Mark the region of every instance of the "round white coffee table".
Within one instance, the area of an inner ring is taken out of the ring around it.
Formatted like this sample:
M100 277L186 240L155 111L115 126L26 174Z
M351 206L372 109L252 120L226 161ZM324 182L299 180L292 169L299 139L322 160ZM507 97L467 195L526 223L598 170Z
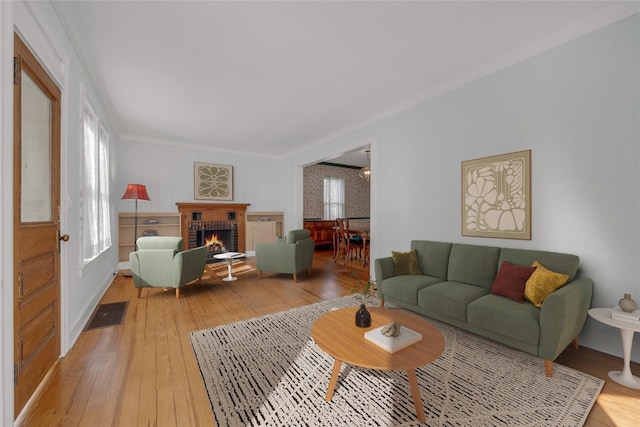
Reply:
M596 320L604 324L620 329L624 359L623 371L611 371L608 373L610 378L623 385L631 388L640 389L640 379L632 374L630 367L630 358L634 332L640 332L640 324L633 323L611 318L611 312L615 309L607 308L593 308L588 311L589 315Z
M224 252L226 253L221 253L214 255L214 258L224 260L226 260L228 265L228 276L222 279L224 281L233 281L237 280L237 277L232 276L232 265L234 260L242 258L246 256L244 253L234 252Z

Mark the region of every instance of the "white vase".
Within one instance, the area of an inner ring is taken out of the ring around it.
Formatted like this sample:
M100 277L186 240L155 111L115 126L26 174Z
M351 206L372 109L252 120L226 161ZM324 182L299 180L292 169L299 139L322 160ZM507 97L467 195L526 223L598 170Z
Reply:
M636 310L637 306L636 302L631 298L631 294L624 294L624 298L620 299L619 302L619 307L625 312L632 312Z

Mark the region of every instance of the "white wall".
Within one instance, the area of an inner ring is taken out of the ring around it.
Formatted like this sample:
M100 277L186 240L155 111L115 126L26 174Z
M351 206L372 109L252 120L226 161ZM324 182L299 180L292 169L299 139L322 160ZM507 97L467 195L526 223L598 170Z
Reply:
M581 257L581 274L594 280L593 307L613 307L624 293L631 293L640 303L640 275L638 269L640 257L640 180L639 83L640 22L637 14L459 88L392 117L335 139L297 156L294 163L303 164L323 151L338 151L362 138L375 137L372 146L372 259L389 256L391 250L407 250L412 238L574 253ZM515 151L532 149L532 241L461 237L461 161ZM619 331L588 319L580 340L583 345L621 356ZM632 360L640 361L640 339L637 335Z
M292 228L293 190L293 169L288 162L275 158L263 156L256 156L224 151L208 150L178 143L169 144L150 143L124 139L118 150L118 176L114 191L120 199L128 183L145 184L151 201L138 201L138 212L177 212L176 202L209 202L194 199L194 162L214 163L233 166L233 203L250 203L248 211L285 211L285 230ZM117 207L118 212L134 212L134 200L118 200Z
M101 255L97 260L86 266L82 265L80 242L80 211L79 206L81 166L80 105L80 93L83 86L90 102L103 121L104 128L110 133L112 167L110 188L115 189L116 164L118 136L108 121L101 100L94 94L91 81L86 74L61 24L51 3L47 2L0 2L0 35L2 55L0 126L1 145L0 162L2 177L0 184L0 226L2 245L0 260L1 278L0 286L1 302L2 334L0 338L2 363L2 397L0 401L0 425L13 425L13 269L12 224L13 198L13 133L12 129L13 89L10 78L13 53L13 31L17 31L62 90L61 152L61 232L70 235L70 241L61 245L61 314L62 354L66 353L78 337L100 299L112 280L117 260L117 246ZM117 231L117 211L115 207L119 196L112 193L112 229Z

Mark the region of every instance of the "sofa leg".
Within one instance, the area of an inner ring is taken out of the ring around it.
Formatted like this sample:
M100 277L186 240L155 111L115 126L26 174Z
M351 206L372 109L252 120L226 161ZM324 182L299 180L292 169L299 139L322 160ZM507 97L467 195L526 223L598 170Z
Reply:
M577 350L579 349L579 345L578 336L576 336L573 341L573 347Z
M180 290L180 288L176 288L175 291L177 300L179 298Z
M553 373L552 362L551 360L544 360L545 370L546 376L549 378L551 378Z
M137 291L137 298L140 298L141 296L142 288L138 288Z

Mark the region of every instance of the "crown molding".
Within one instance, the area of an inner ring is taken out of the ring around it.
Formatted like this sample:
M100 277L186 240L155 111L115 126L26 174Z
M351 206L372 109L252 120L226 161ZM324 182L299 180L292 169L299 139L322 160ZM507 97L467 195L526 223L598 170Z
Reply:
M120 144L132 143L171 147L183 149L190 149L211 152L235 154L245 156L251 156L261 158L265 158L277 160L282 158L282 156L253 152L249 153L241 150L235 150L217 147L201 145L184 141L149 137L129 134L120 135Z

